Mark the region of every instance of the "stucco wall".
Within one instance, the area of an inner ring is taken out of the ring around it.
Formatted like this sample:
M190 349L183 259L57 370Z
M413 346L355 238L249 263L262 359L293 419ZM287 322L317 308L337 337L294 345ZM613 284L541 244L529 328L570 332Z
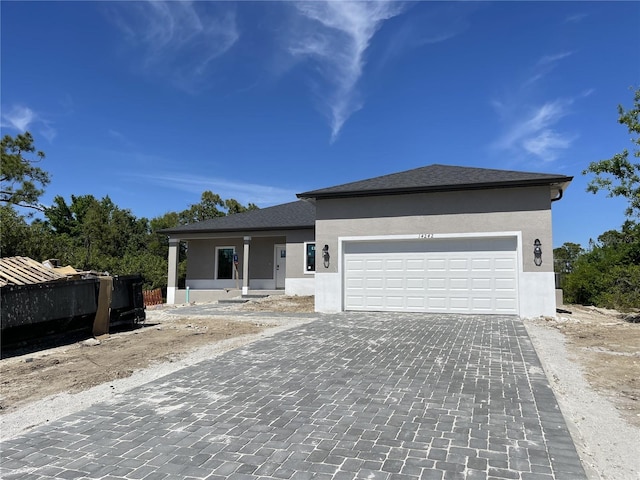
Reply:
M217 247L234 247L239 260L239 278L242 278L242 267L244 260L244 242L242 238L228 238L224 239L191 240L188 242L187 279L215 279L215 253ZM250 261L249 268L251 278L273 279L274 244L286 244L286 237L251 237L249 256Z
M215 259L216 247L234 247L237 254L242 257L243 247L242 239L222 239L210 240L190 240L187 244L187 279L215 279ZM239 266L240 278L242 274L242 268Z
M234 247L239 261L239 278L242 279L242 268L244 260L244 236L251 236L249 255L249 271L250 279L274 279L274 265L275 245L286 245L287 251L287 278L295 278L306 279L313 276L304 274L304 242L313 241L315 232L311 229L302 230L280 231L275 235L259 235L242 232L236 237L202 238L192 238L188 240L187 267L187 283L198 288L219 288L232 286L234 282L224 281L219 284L208 282L197 282L197 280L213 280L215 276L215 261L216 247ZM276 288L270 284L264 284L264 288Z
M311 278L315 275L305 273L304 263L305 259L304 242L314 242L314 231L310 230L305 231L296 231L287 236L287 240L286 244L287 252L286 277L288 279L298 278L299 279Z
M338 238L352 236L430 234L453 234L457 233L522 232L522 266L524 272L553 272L550 187L532 187L530 188L504 189L389 196L317 200L316 242L317 248L317 271L324 273L337 273L338 262L332 260L328 269L321 265L321 249L326 243L333 258L338 252ZM543 264L537 267L533 260L533 245L535 238L541 241L543 253Z

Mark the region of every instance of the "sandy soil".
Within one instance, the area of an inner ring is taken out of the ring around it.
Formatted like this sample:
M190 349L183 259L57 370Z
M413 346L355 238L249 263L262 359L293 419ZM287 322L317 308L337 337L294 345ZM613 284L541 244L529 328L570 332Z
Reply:
M567 423L589 480L640 480L640 457L637 451L640 439L640 323L630 323L624 320L626 316L615 311L574 305L567 305L562 308L572 313L561 313L555 318L525 320L525 324Z
M168 307L147 310L147 327L42 351L0 360L0 438L9 438L39 425L96 403L116 399L121 392L260 338L314 319L295 317L298 312L313 312L313 297L274 296L240 305L220 307L225 314L218 316L186 317L180 315L180 308ZM616 311L569 305L562 308L572 313L561 313L557 317L525 320L525 324L551 383L590 479L594 480L613 479L640 480L640 457L635 450L640 441L640 323L630 323ZM237 311L266 312L260 318L234 315Z
M574 305L562 306L568 313L560 313L555 319L549 318L538 320L537 323L557 330L564 335L571 360L578 364L590 386L613 402L620 413L629 423L640 428L640 323L632 323L624 319L629 316L612 310Z

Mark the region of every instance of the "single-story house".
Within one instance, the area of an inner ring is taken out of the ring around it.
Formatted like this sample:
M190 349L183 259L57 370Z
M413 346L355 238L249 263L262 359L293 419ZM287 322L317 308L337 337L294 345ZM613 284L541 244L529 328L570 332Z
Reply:
M184 301L184 291L177 289L177 263L179 242L188 243L186 284L194 299L206 299L206 292L242 287L243 294L260 290L283 290L290 295L315 295L316 312L335 312L349 310L374 311L406 311L473 314L511 314L526 317L555 314L556 304L552 249L551 204L561 198L572 177L561 175L442 165L435 164L411 170L298 194L298 201L165 230L170 241L168 303Z

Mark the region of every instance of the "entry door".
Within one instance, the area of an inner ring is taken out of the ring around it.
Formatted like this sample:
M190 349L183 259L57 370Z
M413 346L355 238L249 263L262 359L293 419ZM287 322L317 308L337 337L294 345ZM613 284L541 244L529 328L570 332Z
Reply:
M275 277L276 289L285 289L286 267L286 246L282 245L276 245L275 250Z

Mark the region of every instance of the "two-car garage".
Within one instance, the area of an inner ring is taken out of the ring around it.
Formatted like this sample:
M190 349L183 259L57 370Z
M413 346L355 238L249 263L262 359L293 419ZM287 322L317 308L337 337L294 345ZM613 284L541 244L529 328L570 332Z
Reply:
M417 311L437 313L499 314L518 314L517 261L517 237L459 238L435 238L425 236L418 239L348 241L343 244L343 301L345 310L378 311Z

